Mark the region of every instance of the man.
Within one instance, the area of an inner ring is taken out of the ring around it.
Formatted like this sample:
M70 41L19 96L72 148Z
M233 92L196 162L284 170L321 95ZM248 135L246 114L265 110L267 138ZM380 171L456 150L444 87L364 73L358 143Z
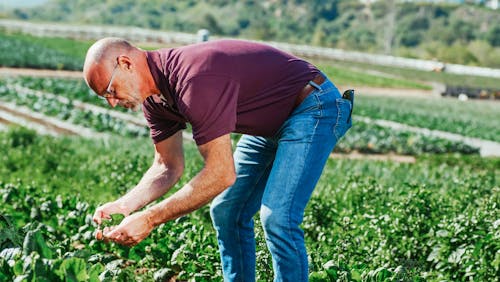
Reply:
M112 107L138 108L141 104L150 129L155 149L154 162L134 188L118 200L100 206L93 216L97 223L115 213L121 213L127 216L118 227L104 230L104 238L125 245L134 245L146 238L155 226L184 215L201 207L213 199L210 209L219 244L225 281L255 281L255 243L252 217L259 211L267 244L272 256L276 281L308 281L307 257L301 224L305 207L320 176L327 158L337 142L351 126L352 97L344 100L335 86L317 68L305 61L266 45L236 40L213 41L176 48L145 52L118 38L106 38L96 42L88 51L84 67L84 74L87 84L100 96L105 97ZM175 194L145 210L133 213L166 193L182 176L184 165L181 133L187 121L192 125L193 136L204 160L204 166L198 174ZM243 133L233 156L230 137L231 132Z

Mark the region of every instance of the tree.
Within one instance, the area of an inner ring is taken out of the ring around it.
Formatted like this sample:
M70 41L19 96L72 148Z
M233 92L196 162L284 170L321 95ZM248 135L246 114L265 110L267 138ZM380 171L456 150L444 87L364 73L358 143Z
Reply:
M486 39L492 46L496 47L499 47L500 45L500 25L498 24L494 26L487 32Z

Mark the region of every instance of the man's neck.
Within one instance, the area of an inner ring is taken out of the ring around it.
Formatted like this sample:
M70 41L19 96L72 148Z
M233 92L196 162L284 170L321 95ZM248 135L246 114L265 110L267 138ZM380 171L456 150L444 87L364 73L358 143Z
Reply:
M141 65L142 65L144 69L142 71L146 85L148 90L147 95L144 99L152 95L157 96L157 95L161 95L161 91L158 88L151 72L148 65L146 51L140 51L142 52L141 61L142 59Z

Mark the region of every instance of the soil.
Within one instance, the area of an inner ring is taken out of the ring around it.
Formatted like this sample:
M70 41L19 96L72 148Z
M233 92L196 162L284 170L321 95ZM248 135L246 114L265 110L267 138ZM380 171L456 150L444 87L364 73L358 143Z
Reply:
M415 163L416 159L414 156L403 155L391 154L363 154L354 151L348 154L331 153L330 158L333 159L340 159L363 160L386 161L402 163Z

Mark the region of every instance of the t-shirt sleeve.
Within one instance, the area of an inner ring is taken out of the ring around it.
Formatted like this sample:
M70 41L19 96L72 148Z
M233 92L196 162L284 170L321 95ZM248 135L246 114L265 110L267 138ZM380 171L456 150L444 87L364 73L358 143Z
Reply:
M147 122L147 124L150 130L150 135L152 139L154 144L156 144L164 140L173 135L178 131L186 128L185 123L177 121L171 118L172 115L163 105L155 103L150 97L142 105L144 116Z
M192 126L193 132L193 137L198 145L204 144L216 138L234 131L236 127L236 113L239 87L239 83L229 77L213 75L201 75L189 80L180 92L178 105L181 113L185 116Z

